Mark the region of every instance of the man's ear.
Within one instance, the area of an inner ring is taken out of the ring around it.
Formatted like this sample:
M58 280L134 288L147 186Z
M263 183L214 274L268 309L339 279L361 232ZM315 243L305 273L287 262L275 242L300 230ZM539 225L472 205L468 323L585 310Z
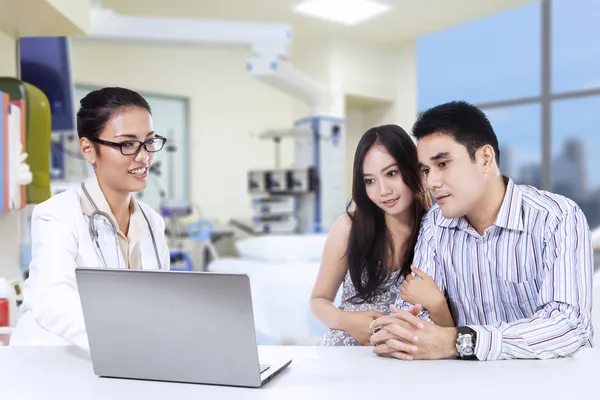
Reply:
M80 149L81 153L84 157L90 164L95 165L98 156L96 146L87 138L80 138Z
M496 165L496 158L494 148L490 145L485 145L479 149L478 152L480 155L479 157L485 172L491 171Z

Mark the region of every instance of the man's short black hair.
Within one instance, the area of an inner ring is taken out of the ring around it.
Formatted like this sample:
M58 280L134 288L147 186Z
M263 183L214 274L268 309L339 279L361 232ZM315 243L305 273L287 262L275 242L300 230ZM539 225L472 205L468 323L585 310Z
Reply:
M413 134L417 140L438 133L445 134L453 137L455 141L466 147L472 161L475 161L475 152L484 145L488 145L492 146L495 152L497 165L500 166L500 152L497 137L490 122L485 114L475 106L464 101L452 101L431 108L423 112L418 118L413 127Z

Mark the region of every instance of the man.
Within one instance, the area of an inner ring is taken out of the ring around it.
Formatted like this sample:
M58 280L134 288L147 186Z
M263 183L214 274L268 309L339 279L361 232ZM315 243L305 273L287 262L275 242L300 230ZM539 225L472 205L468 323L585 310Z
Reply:
M574 202L562 196L515 183L500 173L498 141L490 122L482 111L465 102L451 102L430 109L423 113L413 127L413 133L418 142L418 155L426 187L438 202L423 219L414 259L416 278L410 277L403 283L401 302L415 304L411 312L394 309L395 313L378 319L371 325L376 332L371 340L378 355L406 359L437 359L453 357L487 360L532 358L545 359L572 355L583 347L592 347L593 333L591 322L593 271L593 254L590 231L584 214ZM448 299L457 328L443 328L414 317L420 310L419 299L420 287L436 283Z

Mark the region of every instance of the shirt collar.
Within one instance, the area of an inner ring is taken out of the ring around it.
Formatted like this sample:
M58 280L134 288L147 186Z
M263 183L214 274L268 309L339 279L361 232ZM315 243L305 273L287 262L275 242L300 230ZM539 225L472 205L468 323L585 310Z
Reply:
M84 181L85 187L96 206L99 210L108 214L114 223L118 226L116 219L113 214L101 188L100 187L96 175L94 174ZM137 233L140 229L140 224L145 221L143 218L139 205L132 195L129 207L131 216L128 236L132 236L132 231ZM85 195L83 195L82 210L89 217L94 211L94 209Z
M507 229L523 231L524 229L522 205L522 193L518 186L514 184L513 180L507 176L503 176L506 186L506 190L504 198L494 225Z
M496 226L507 229L523 231L524 229L522 210L522 194L518 186L514 184L513 180L507 176L503 176L506 186L506 190L501 207L494 223ZM438 217L437 225L446 228L457 228L462 230L466 230L471 226L465 216L450 219L446 219L439 212Z

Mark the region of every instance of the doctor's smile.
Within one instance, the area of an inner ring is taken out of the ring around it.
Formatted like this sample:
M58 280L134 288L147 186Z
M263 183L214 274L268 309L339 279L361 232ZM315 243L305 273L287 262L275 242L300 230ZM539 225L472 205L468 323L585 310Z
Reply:
M129 173L133 175L137 175L137 178L146 178L148 169L147 167L143 167L135 169L129 171Z

